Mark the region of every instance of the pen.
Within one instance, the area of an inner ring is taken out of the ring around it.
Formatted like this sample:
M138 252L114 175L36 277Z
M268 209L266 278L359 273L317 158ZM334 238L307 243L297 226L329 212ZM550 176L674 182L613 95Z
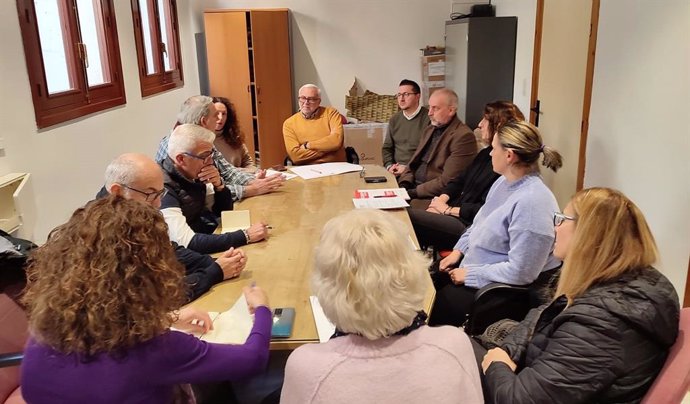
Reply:
M381 198L390 197L394 197L397 195L377 195L373 197L376 198Z
M322 172L318 170L314 169L310 169L310 170L320 174L322 174Z

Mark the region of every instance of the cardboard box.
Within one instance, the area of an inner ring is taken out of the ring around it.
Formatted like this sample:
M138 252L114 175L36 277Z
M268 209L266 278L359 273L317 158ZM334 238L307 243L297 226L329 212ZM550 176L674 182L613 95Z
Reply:
M360 159L359 164L370 164L381 165L383 164L381 151L388 124L386 123L364 123L360 124L353 124L343 125L344 129L344 147L353 147L358 154Z
M445 56L443 53L442 55L422 56L422 73L423 81L445 81Z

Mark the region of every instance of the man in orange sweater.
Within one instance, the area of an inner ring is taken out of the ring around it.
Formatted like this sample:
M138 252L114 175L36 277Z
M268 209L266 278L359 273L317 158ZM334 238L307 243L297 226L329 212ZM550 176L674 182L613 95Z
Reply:
M343 162L347 160L343 146L343 128L340 113L333 107L321 107L320 89L315 84L306 84L299 89L299 112L288 118L283 125L283 133L286 150L289 157L295 165L313 164L338 161Z

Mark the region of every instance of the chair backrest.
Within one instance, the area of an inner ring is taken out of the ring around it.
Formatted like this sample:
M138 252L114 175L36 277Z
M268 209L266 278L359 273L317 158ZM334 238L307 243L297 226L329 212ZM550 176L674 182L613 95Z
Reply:
M644 398L641 404L663 404L680 403L690 388L690 308L685 308L681 310L679 332L677 339L670 351L664 366Z
M353 147L349 146L345 147L346 159L348 163L355 164L359 164L360 160L359 156L355 149Z
M11 299L5 294L0 294L0 326L0 353L18 352L23 350L28 336L28 325L26 316L23 310ZM16 390L20 383L20 374L18 365L13 367L0 368L0 403L4 403L7 398Z

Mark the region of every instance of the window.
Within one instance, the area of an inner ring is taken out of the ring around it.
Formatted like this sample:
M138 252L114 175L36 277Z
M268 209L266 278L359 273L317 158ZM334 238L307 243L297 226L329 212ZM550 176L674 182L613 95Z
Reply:
M179 35L176 4L176 0L131 0L134 23L134 29L140 80L142 96L147 96L178 87L182 87L183 81L179 42Z
M126 103L125 98L115 19L112 0L16 0L36 119L38 128L43 128Z

